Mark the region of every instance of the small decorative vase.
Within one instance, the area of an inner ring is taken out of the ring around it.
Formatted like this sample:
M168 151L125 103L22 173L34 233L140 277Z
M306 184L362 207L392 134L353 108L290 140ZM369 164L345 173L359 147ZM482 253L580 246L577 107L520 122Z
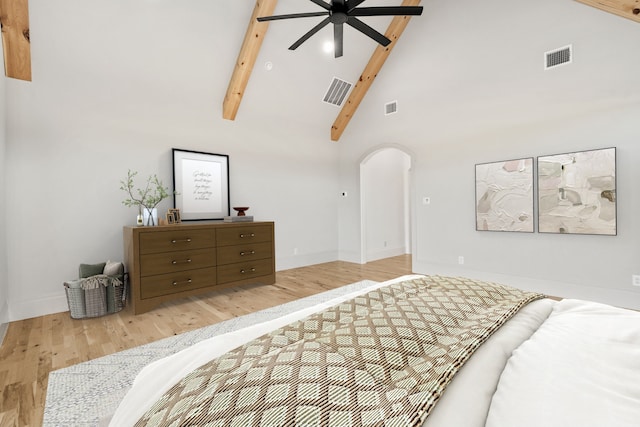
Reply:
M142 214L138 214L137 217L137 224L138 226L142 226L143 224L143 218Z
M246 216L245 211L249 209L249 207L234 207L232 208L238 212L237 216Z
M158 224L157 210L158 209L154 208L150 210L147 207L143 208L143 224L146 226L154 226Z

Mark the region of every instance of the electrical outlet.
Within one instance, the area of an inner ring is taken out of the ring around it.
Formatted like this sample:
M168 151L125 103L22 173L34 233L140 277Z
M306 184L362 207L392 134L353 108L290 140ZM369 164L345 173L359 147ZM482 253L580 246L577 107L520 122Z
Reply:
M293 251L293 255L297 255L298 253L298 248L294 248Z
M464 263L464 256L459 256L458 259L458 263L459 265L463 265Z
M632 275L632 285L635 286L640 287L640 275Z

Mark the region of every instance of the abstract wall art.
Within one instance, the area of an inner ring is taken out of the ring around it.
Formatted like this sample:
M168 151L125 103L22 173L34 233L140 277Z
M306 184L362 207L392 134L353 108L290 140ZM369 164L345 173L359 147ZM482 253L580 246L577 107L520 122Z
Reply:
M520 159L482 164L477 164L475 168L476 190L476 230L483 231L501 231L534 232L534 222L533 207L534 203L533 188L533 158Z
M617 235L616 184L616 148L601 149L538 157L538 228L540 233L557 233L580 234Z

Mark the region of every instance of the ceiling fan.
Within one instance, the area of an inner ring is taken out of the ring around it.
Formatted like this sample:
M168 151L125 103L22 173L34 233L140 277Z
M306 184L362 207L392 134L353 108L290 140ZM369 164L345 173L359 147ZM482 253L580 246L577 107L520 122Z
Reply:
M322 0L309 0L326 10L317 12L277 15L257 18L258 22L297 18L321 16L328 16L288 48L294 50L325 26L332 22L334 31L334 54L336 58L343 56L343 23L349 25L385 47L392 41L356 17L367 16L398 16L421 15L423 10L422 6L397 6L357 7L366 0L333 0L329 3Z

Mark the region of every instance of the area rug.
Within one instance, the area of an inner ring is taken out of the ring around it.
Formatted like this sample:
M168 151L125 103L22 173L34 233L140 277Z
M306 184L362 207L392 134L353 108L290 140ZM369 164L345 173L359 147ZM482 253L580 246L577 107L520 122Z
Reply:
M49 377L43 423L43 427L97 427L102 425L115 411L129 389L138 373L149 363L175 353L202 340L276 318L289 313L319 304L330 299L371 286L377 282L365 280L267 309L229 320L120 352L51 372Z

